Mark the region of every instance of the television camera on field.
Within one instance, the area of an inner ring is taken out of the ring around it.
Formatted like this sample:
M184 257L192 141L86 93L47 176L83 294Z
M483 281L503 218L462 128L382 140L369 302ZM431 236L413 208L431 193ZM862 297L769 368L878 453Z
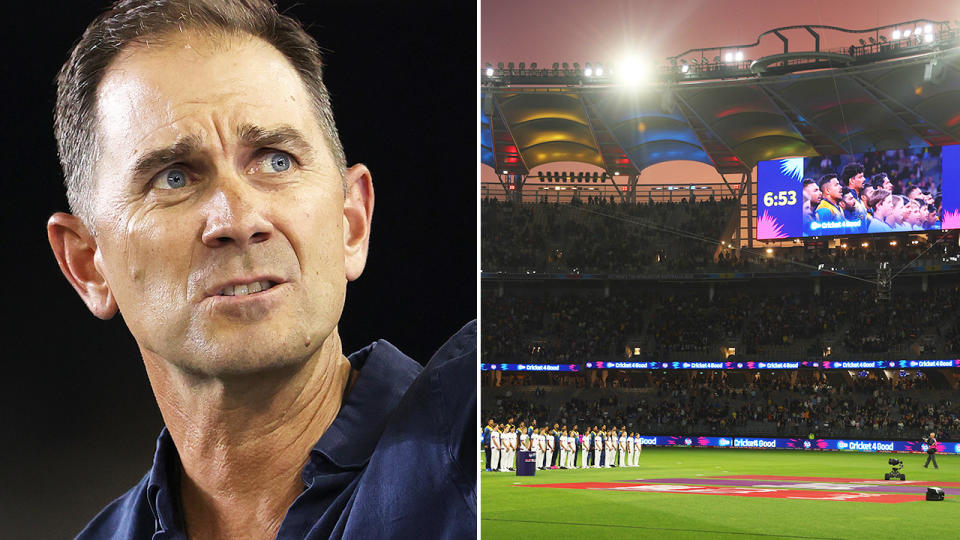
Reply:
M891 458L887 461L892 467L891 472L885 473L884 476L884 480L898 479L904 481L906 476L900 471L903 467L903 461L895 458Z

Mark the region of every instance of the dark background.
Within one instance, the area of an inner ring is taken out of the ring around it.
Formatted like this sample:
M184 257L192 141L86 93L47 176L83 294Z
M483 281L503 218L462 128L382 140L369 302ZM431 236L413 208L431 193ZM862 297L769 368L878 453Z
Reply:
M52 126L55 76L73 43L108 2L69 2L64 10L45 2L18 3L6 13L2 83L3 105L2 246L4 255L6 310L3 320L0 482L0 538L72 538L101 508L135 484L149 468L161 420L137 349L120 316L106 323L93 317L61 274L46 241L45 223L50 213L67 210ZM369 2L279 3L279 9L302 21L326 52L326 79L348 163L365 162L373 173L376 198L369 262L361 279L349 285L340 331L347 353L384 337L422 363L476 312L476 20L470 5L466 16L453 8L391 7Z

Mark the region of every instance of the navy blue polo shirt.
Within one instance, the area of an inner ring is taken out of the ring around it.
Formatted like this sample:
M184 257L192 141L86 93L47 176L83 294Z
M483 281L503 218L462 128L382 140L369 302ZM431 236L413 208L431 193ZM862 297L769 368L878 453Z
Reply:
M288 510L278 532L277 539L376 538L474 538L476 534L476 460L474 454L474 427L476 411L476 321L470 322L444 344L424 368L382 339L349 356L352 368L361 371L334 421L313 448L302 474L304 489ZM136 486L102 510L77 538L82 539L186 539L179 497L180 460L166 427L158 438L153 467Z

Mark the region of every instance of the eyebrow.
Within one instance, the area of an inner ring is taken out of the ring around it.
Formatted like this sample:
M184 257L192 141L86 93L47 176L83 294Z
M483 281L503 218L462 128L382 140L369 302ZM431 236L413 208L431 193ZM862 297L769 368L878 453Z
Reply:
M289 125L281 125L275 128L267 129L251 124L240 124L237 129L237 136L240 140L242 145L255 148L274 146L286 146L308 158L312 156L313 148L307 141L307 137L299 130ZM172 145L148 152L137 160L133 168L133 177L138 177L152 173L158 169L172 163L185 160L191 156L200 152L203 145L200 135L190 134L180 139Z

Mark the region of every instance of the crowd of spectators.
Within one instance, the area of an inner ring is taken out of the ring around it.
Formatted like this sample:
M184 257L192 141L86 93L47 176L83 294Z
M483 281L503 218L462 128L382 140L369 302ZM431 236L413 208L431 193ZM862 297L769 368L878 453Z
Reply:
M519 204L499 202L495 199L484 200L481 209L482 238L481 267L483 271L524 272L522 271L632 274L683 270L712 263L719 241L719 236L736 211L737 205L735 199L707 200L691 203L656 203L626 204L610 203L600 198L585 203L560 204L554 203ZM685 232L679 243L676 232Z
M915 438L935 430L945 441L960 436L960 404L953 399L955 391L932 384L922 372L907 372L890 380L881 374L863 372L833 384L818 376L806 376L804 380L789 372L750 373L745 376L729 377L727 372L706 372L698 374L679 372L656 372L633 384L638 391L631 393L608 390L589 398L569 397L557 407L544 406L551 394L558 402L569 393L560 387L542 391L535 399L541 406L528 401L516 404L497 397L492 407L484 401L483 417L515 416L521 421L556 419L563 425L623 425L647 435L711 434L716 435L802 437Z
M535 203L515 204L486 198L481 206L481 270L487 272L604 273L635 275L682 272L767 271L805 271L815 268L838 269L869 268L885 262L898 269L909 263L920 264L941 263L960 254L957 242L941 243L931 249L928 241L899 238L899 242L866 237L832 248L779 247L770 255L761 247L736 251L727 243L736 226L738 207L735 199L710 199L694 202L645 202L637 204L617 203L598 198L585 204Z
M711 301L705 292L614 293L607 297L580 294L498 295L488 289L481 297L481 353L484 363L578 363L619 359L640 354L644 359L669 360L674 352L708 352L715 356L725 347L733 347L742 354L770 353L770 346L792 346L811 358L827 353L825 343L831 346L830 355L895 352L907 358L922 358L934 353L960 355L960 326L953 315L960 310L960 286L931 286L927 292L893 291L889 300L877 301L876 289L856 288L825 291L821 295L793 290L759 290L747 286L716 293Z

